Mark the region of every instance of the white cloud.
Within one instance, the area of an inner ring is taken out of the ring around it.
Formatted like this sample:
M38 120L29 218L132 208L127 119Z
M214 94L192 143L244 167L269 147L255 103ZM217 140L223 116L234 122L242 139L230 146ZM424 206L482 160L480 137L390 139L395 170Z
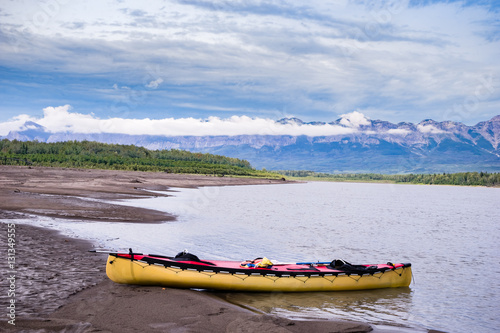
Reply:
M398 135L405 136L411 133L411 131L407 129L399 128L395 128L397 129L389 129L387 132L387 134L394 135Z
M439 129L432 125L423 125L419 124L417 127L418 131L419 131L424 134L438 134L447 133L446 131Z
M44 114L42 118L38 119L26 116L20 116L11 121L0 124L0 135L7 135L9 131L22 130L24 122L29 120L44 126L47 131L53 133L63 132L76 133L111 133L139 135L179 136L250 135L286 135L297 136L301 135L312 136L318 136L341 135L355 133L356 129L331 124L315 125L282 124L270 119L258 118L251 118L247 116L234 116L224 119L217 117L210 117L206 119L187 118L141 119L131 119L117 118L101 119L91 114L83 114L71 111L71 105L43 108Z
M11 131L18 131L26 129L26 127L24 126L26 122L32 121L36 121L37 119L25 114L14 117L12 120L5 122L0 122L0 134L1 136L5 136Z
M7 42L0 53L0 61L5 67L38 71L68 73L72 77L91 73L131 87L143 86L156 90L160 84L174 86L189 94L194 86L203 91L222 92L214 98L234 98L233 106L239 106L251 96L265 109L286 108L295 115L301 110L342 113L361 108L392 109L408 114L398 116L406 120L443 117L445 112L431 114L423 110L445 110L474 96L483 74L499 77L498 40L487 37L497 34L498 26L494 24L496 13L485 6L464 6L462 1L409 6L407 1L329 1L311 0L305 5L289 1L275 2L261 1L257 4L243 1L192 1L136 2L125 0L120 2L86 1L49 1L52 7L39 1L28 0L0 6L3 15L0 29ZM498 106L499 89L493 93L481 96L477 104L478 110L490 103ZM161 73L149 73L149 65L157 65ZM190 103L194 99L189 97L172 103ZM315 108L318 104L317 93L325 103L320 108ZM198 100L198 104L211 104L204 100ZM371 118L379 116L371 112Z
M21 131L29 129L38 129L35 124L43 126L45 131L52 133L74 133L93 134L104 133L140 135L175 136L224 136L247 135L283 135L298 136L303 135L312 137L323 136L350 135L350 134L371 135L383 134L397 136L404 136L412 134L412 130L405 128L397 128L375 131L370 127L361 131L360 125L370 125L370 121L361 113L356 111L342 115L339 124L321 124L317 125L295 122L282 123L268 118L241 116L232 116L227 118L211 117L203 119L190 117L184 118L143 119L111 118L104 119L97 117L93 114L85 114L71 111L71 105L43 108L43 117L38 118L27 115L19 115L6 122L0 122L0 136L5 136L12 131ZM427 135L449 133L431 124L418 124L416 130L423 134Z
M150 81L146 86L147 88L156 89L158 88L161 83L163 83L164 80L162 78L158 78L158 79Z
M357 128L362 125L370 125L370 121L361 113L356 111L350 113L341 115L340 125L341 124L348 127L350 127Z

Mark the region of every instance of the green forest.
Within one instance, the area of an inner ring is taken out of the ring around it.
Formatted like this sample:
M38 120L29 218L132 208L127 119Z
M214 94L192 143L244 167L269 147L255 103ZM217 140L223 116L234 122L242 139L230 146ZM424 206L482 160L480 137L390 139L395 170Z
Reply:
M34 141L10 141L5 139L0 142L0 165L21 165L78 168L107 169L120 170L147 171L177 173L202 174L222 176L239 176L273 178L283 178L279 174L252 168L249 162L245 160L210 154L193 153L181 150L149 150L145 148L132 145L109 144L85 141L72 141L49 143Z
M298 171L282 170L277 172L281 174L295 179L310 180L339 181L351 181L393 183L427 184L446 185L488 186L500 186L500 173L476 172L449 173L435 174L398 174L394 175L374 174L338 174L318 173L311 171Z

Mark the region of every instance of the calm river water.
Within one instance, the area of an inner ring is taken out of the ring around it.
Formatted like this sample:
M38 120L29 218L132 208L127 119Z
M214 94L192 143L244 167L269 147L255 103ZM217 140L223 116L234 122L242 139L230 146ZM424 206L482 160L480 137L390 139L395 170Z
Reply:
M219 187L209 187L197 189L177 189L173 197L130 200L122 204L153 208L175 213L179 216L176 222L161 224L97 223L39 219L36 223L59 229L66 233L94 240L103 247L115 250L132 248L138 252L172 255L184 249L203 258L242 260L262 256L283 261L325 261L341 258L353 263L412 262L414 280L409 288L353 292L294 294L216 293L229 301L272 313L293 318L332 318L365 321L373 324L406 327L416 330L435 329L451 332L491 332L500 330L500 189L475 187L312 182L301 184Z

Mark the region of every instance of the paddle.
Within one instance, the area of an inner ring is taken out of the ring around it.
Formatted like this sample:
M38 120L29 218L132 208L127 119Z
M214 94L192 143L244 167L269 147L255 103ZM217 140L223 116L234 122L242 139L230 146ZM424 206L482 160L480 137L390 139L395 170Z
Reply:
M312 266L315 265L328 265L332 262L321 262L317 261L319 262L304 262L290 263L292 262L286 263L279 263L281 262L274 263L273 261L273 266L292 265L308 265ZM95 253L116 254L120 253L121 252L116 252L100 250L89 250L89 252ZM141 255L148 256L148 254L138 253L133 253L131 248L130 250L129 248L129 253L131 256L136 255ZM156 255L152 255L150 256L154 256Z
M116 251L102 250L90 250L87 252L96 253L113 254L128 254L132 256L135 255L142 255L146 256L149 254L137 253L133 252L130 248L128 253Z
M307 262L289 263L281 263L277 262L279 263L274 263L272 264L276 266L283 265L311 265L309 266L316 265L328 265L332 262Z

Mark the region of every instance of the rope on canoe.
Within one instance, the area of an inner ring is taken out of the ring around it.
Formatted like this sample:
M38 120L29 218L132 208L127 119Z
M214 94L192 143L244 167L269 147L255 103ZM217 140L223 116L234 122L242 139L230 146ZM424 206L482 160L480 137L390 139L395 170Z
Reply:
M273 281L274 282L282 278L287 278L291 277L305 283L312 277L321 277L333 284L336 279L340 276L346 276L357 282L364 276L371 276L380 280L384 274L392 271L402 277L402 275L406 268L407 267L394 267L387 269L383 269L362 274L360 272L352 273L347 272L317 273L311 275L301 274L284 274L277 272L270 273L266 271L241 272L229 271L220 271L216 269L207 270L203 269L184 267L181 265L177 266L169 265L165 263L161 264L157 262L153 262L150 260L139 260L130 258L132 262L143 268L151 266L161 266L177 274L186 271L196 271L207 276L211 277L217 274L229 274L245 281L249 276L257 276L264 277ZM401 272L395 272L401 268ZM327 278L330 276L334 277L331 279ZM412 274L412 279L414 282L413 275L413 271ZM381 274L376 277L375 274ZM144 263L148 265L140 265Z

